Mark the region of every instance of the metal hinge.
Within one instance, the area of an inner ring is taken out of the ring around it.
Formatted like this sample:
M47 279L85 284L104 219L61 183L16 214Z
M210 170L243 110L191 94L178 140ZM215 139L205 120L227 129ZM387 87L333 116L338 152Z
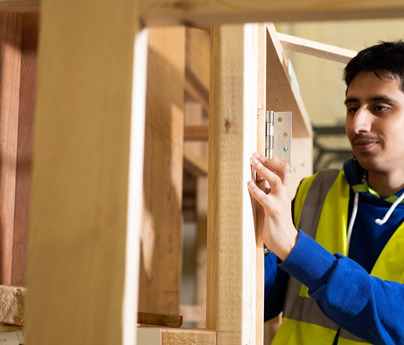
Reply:
M292 138L292 112L282 112L266 111L265 128L265 156L271 158L275 157L282 161L287 162L291 168Z

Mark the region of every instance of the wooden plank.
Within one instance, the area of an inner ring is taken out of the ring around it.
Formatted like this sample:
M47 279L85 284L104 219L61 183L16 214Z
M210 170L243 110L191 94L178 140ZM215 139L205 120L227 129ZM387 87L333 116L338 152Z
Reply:
M195 282L196 280L195 302L198 306L203 309L203 315L201 315L201 320L197 321L196 326L199 328L206 328L206 306L207 296L206 298L207 290L207 224L208 202L208 176L204 177L198 177L196 185L196 213L197 229L196 254Z
M152 325L169 327L173 327L177 328L181 327L183 321L183 317L182 315L172 314L164 314L150 313L138 312L138 319L137 321L139 324Z
M0 333L4 333L7 332L7 333L11 332L18 333L23 332L23 327L21 326L10 325L6 324L0 323Z
M161 329L161 333L162 345L177 345L182 344L205 345L216 345L216 332L212 330L186 329Z
M141 20L148 26L165 25L185 25L200 27L223 24L250 22L287 21L340 20L367 19L392 18L402 18L404 14L404 6L400 0L371 0L364 2L338 2L327 0L310 1L302 2L298 0L280 1L251 0L247 3L243 0L229 0L225 2L217 0L206 2L192 2L185 0L141 0ZM39 10L39 0L0 0L0 12L30 12Z
M19 115L20 95L21 50L22 20L22 15L18 14L0 14L0 139L0 219L1 223L0 230L0 241L1 245L0 256L0 284L11 284L11 273L13 253L13 239L15 212L15 194L17 174L18 119Z
M144 327L140 327L138 333L138 345L177 345L181 344L204 345L216 345L216 332L213 330L189 329L170 329L166 328Z
M273 24L267 24L268 31L267 44L267 105L268 109L275 111L292 111L293 118L292 125L292 133L293 137L308 137L312 136L312 131L309 117L300 94L293 85L288 70L288 60L284 53L281 43L277 37L277 33Z
M207 300L207 327L217 330L217 344L256 344L256 285L256 247L252 215L249 196L246 185L251 176L249 157L256 149L256 123L257 101L257 37L255 24L244 26L224 26L211 30L211 82L210 93L211 97L209 143L208 245Z
M1 84L0 135L2 139L1 143L0 170L0 217L2 225L0 230L1 238L1 257L0 282L4 284L12 284L23 285L25 281L25 274L28 234L28 220L30 193L33 121L35 92L36 52L38 29L38 15L34 14L0 14L1 75L2 79Z
M257 67L257 109L256 152L265 155L265 122L267 107L267 84L266 80L267 76L267 42L266 38L267 34L265 24L258 24L257 29L258 48L257 55L258 60ZM256 344L262 345L264 341L264 252L264 245L262 237L263 221L263 208L259 204L252 201L253 205L255 233L256 275L256 289L255 293L256 299L256 323L255 327L256 335ZM265 189L265 182L263 180L259 185L260 189Z
M277 36L281 43L284 49L299 52L305 54L310 55L329 60L339 62L346 64L355 56L358 52L350 50L305 39L281 33L277 32Z
M207 233L208 181L207 175L208 171L206 170L206 174L197 174L194 190L196 204L194 208L195 212L195 218L197 226L197 234L195 246L196 247L195 258L195 300L196 308L203 309L203 315L199 314L198 320L194 320L197 328L206 328L206 295L207 245ZM209 123L208 114L204 112L201 105L197 103L188 101L185 105L185 114L184 141L189 128L202 128L207 140L209 130L208 121ZM203 162L203 164L198 164L199 167L204 167L208 168L208 142L207 141L188 141L184 142L184 152L191 152L193 156L199 158L193 160L195 167L197 162Z
M181 206L182 202L183 146L183 132L184 116L183 111L185 51L185 28L157 28L149 31L148 82L146 116L145 160L144 171L144 212L141 236L141 260L139 288L139 310L145 312L178 314L181 270L181 235L182 223Z
M25 274L27 262L28 240L29 210L31 182L33 136L36 87L36 72L39 17L37 13L27 13L22 15L21 65L23 66L20 76L20 98L18 124L17 170L16 175L15 204L15 213L13 239L11 280L11 284L18 285L25 285L26 281Z
M247 2L243 0L214 0L206 2L181 0L143 0L141 4L141 15L146 25L172 25L185 24L190 26L203 27L222 24L249 22L279 22L325 20L336 20L390 18L402 18L404 14L404 4L399 0L371 0L364 2L353 2L343 1L337 2L330 0L302 1L296 0L283 1L279 0L270 1L262 0L252 0Z
M145 71L145 65L137 66L139 47L136 43L135 75L133 79L135 40L139 44L139 23L137 13L137 3L123 0L95 4L76 0L43 0L41 4L38 82L34 140L34 162L30 219L29 258L27 275L28 287L25 338L27 344L135 344L135 335L137 282L138 248L142 198L144 103L145 83L139 72ZM130 132L135 126L139 129L130 139ZM136 157L137 161L129 162L129 157Z
M209 126L207 125L186 125L184 128L184 140L187 141L207 141L209 136Z

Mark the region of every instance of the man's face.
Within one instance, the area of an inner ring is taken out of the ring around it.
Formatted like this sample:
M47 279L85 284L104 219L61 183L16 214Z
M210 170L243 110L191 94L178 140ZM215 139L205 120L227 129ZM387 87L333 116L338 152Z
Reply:
M354 153L361 166L371 172L375 172L379 174L391 174L399 170L404 171L404 94L401 90L399 80L388 74L379 73L380 79L373 72L360 72L353 80L348 89L345 103L347 111L346 120L346 132Z

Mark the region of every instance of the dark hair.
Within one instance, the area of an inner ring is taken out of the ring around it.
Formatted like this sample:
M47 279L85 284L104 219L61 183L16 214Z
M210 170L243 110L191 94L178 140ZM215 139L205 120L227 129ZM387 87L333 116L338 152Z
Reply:
M364 71L373 72L379 79L381 74L385 73L390 74L400 81L401 85L401 89L404 93L404 42L400 40L392 42L381 42L378 44L367 48L361 51L353 58L349 62L345 68L344 73L344 78L347 88L358 73Z

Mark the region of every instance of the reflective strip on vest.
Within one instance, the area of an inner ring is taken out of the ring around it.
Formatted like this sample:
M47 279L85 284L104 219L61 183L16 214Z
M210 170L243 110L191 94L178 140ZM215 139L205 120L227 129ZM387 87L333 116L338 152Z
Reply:
M344 171L332 170L324 170L310 178L302 181L295 199L294 219L300 229L320 244L331 253L340 253L346 255L347 251L347 230L349 199L349 186L345 179ZM308 288L294 278L290 276L285 300L284 315L284 320L273 341L272 345L291 344L311 345L316 344L328 344L332 345L339 326L324 315L318 306L316 301L308 296ZM338 343L343 345L364 344L364 341L341 328Z

